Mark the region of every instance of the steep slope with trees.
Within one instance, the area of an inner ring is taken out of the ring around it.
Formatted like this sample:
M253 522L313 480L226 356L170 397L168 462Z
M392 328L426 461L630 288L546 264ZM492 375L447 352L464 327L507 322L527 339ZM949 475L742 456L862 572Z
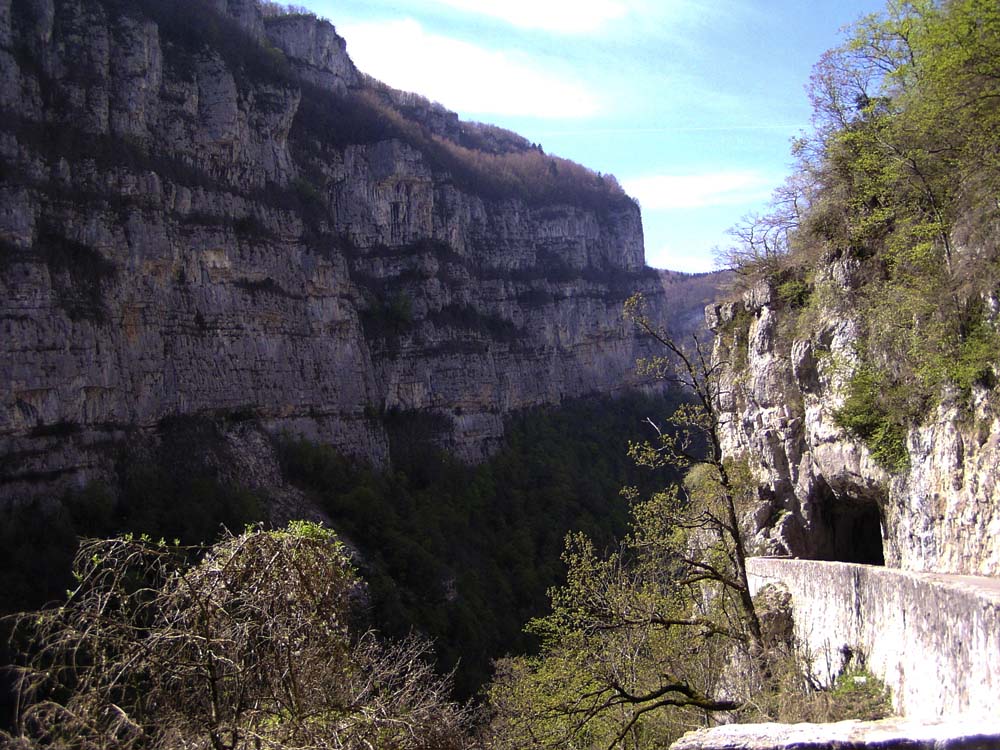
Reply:
M727 451L751 456L767 492L757 512L763 526L762 548L809 557L887 563L916 569L989 574L1000 572L1000 551L994 531L1000 517L995 480L1000 453L1000 424L996 411L998 273L1000 85L1000 12L995 3L978 0L925 1L890 4L885 13L859 22L844 45L823 56L810 84L816 113L816 131L796 144L799 170L779 196L773 213L745 227L732 257L744 295L716 309L719 358L730 362Z

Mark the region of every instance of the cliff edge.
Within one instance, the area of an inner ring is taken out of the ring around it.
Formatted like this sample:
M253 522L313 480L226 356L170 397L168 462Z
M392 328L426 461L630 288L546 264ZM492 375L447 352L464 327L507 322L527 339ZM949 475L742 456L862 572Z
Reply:
M0 0L0 382L0 451L4 494L30 493L39 480L79 486L108 469L107 445L152 431L178 416L207 415L305 434L377 463L387 460L386 419L399 414L421 414L431 421L437 442L469 461L483 456L497 444L508 412L587 394L635 386L634 361L647 347L620 317L622 301L638 290L660 306L672 278L645 268L640 210L614 180L554 157L510 132L470 123L419 97L392 90L358 73L333 25L305 14L266 15L253 0Z

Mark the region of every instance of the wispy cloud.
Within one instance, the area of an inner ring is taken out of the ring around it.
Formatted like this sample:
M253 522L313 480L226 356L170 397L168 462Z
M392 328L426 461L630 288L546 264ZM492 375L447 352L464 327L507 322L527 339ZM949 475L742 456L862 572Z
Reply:
M540 135L561 136L628 135L637 135L671 133L725 133L747 131L778 131L792 133L798 133L804 128L803 123L790 123L778 124L767 124L699 126L635 127L565 129L540 131Z
M491 50L471 43L428 32L414 19L344 24L338 28L348 41L348 51L359 68L394 87L419 93L460 112L479 115L532 116L542 118L580 118L597 115L601 108L597 97L581 83L549 72L526 56L512 51Z
M524 29L533 29L566 34L592 33L600 30L608 23L622 19L629 15L634 3L624 0L436 0L437 3L461 11L485 15Z
M644 210L654 211L658 210L685 209L758 202L767 199L779 180L774 177L755 171L718 171L697 174L677 175L657 175L623 180L622 185L629 194L638 199Z

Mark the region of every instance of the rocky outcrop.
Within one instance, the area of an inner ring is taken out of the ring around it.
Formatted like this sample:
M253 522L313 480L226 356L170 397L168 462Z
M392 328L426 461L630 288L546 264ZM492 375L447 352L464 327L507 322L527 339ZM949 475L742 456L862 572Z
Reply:
M636 385L632 363L647 347L620 318L621 302L634 291L645 291L656 305L665 300L660 277L645 268L638 206L595 176L579 195L527 194L487 179L492 171L458 159L445 136L394 109L355 69L332 25L307 16L265 17L251 0L169 2L158 0L0 0L0 383L0 494L29 493L40 479L79 484L107 470L107 445L180 415L237 415L277 431L301 432L378 462L388 457L384 416L410 410L432 417L440 442L471 461L495 446L509 411ZM518 137L463 125L453 138L475 136L493 154L532 149Z
M858 262L848 257L832 260L818 272L808 309L796 309L795 302L780 295L777 284L762 281L735 301L708 308L709 325L717 332L716 356L727 363L723 383L724 443L728 455L748 457L762 485L760 504L752 512L756 550L762 554L784 554L815 559L888 564L914 570L991 575L1000 574L1000 509L995 481L1000 460L1000 424L982 392L974 392L971 408L960 409L947 399L906 438L910 466L894 473L878 463L865 444L838 427L834 416L844 402L848 379L857 364L855 311L851 309L852 290L860 283Z
M264 22L267 40L284 53L300 77L325 89L342 92L359 84L360 76L347 54L345 40L337 34L331 23L305 15L294 14L269 17Z

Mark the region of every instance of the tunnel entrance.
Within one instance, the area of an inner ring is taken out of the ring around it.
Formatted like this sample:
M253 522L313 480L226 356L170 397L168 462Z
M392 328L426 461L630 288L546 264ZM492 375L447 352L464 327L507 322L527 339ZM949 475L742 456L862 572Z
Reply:
M838 497L827 487L820 500L820 517L826 537L825 544L820 545L823 551L821 559L881 566L885 564L883 541L883 516L878 498L864 496Z
M831 511L832 551L833 559L843 562L885 565L882 534L881 513L876 501L846 501L841 500Z
M882 531L885 527L885 519L882 509L886 500L874 488L842 486L837 492L821 477L816 477L809 500L801 505L806 521L808 551L802 556L816 560L829 560L838 562L861 563L865 565L885 565Z

